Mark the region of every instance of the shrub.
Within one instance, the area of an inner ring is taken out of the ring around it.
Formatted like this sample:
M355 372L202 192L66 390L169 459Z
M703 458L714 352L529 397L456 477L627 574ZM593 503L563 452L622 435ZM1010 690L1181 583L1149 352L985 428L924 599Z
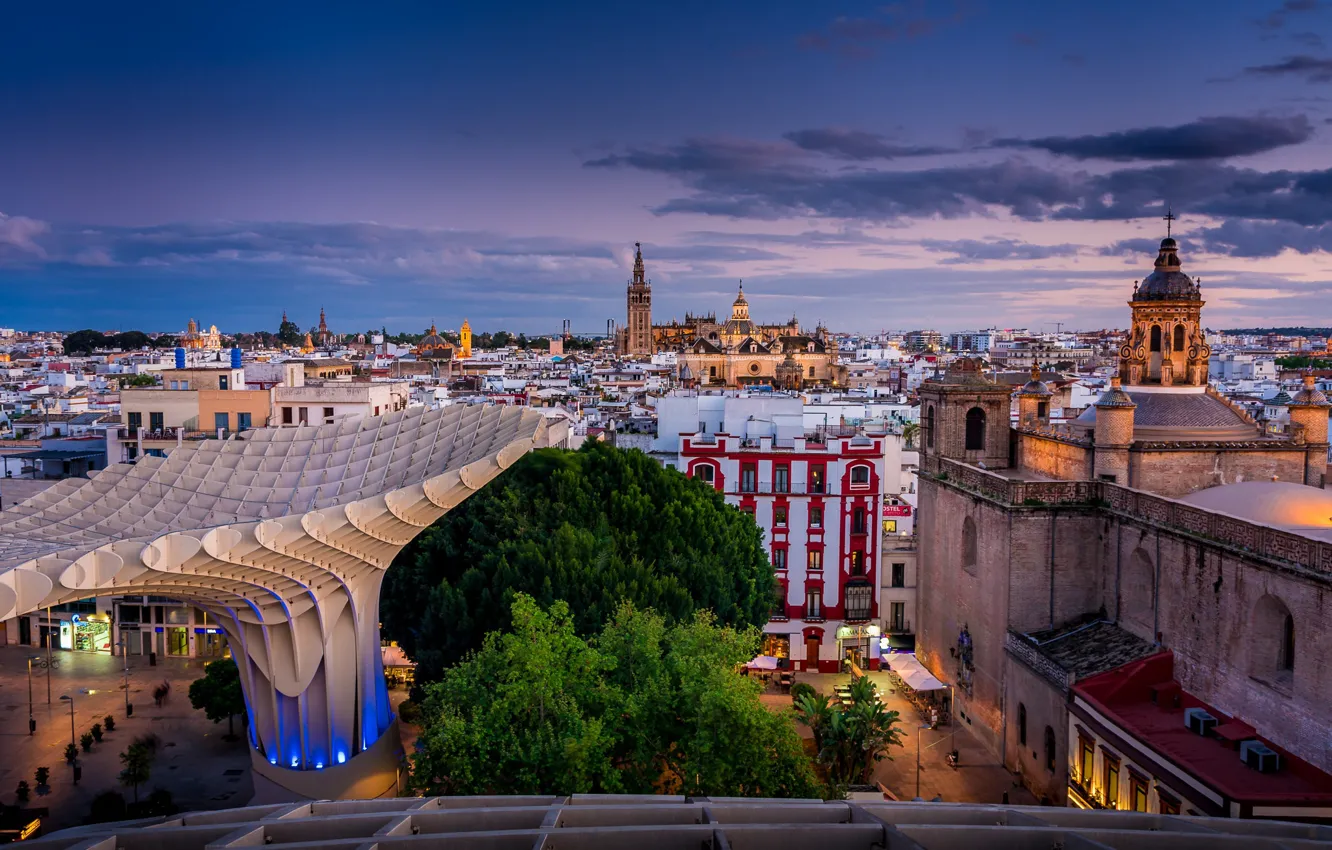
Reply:
M74 743L71 743L65 746L64 755L67 762L72 765L77 758L78 749Z
M400 704L398 711L399 719L402 723L415 725L419 723L421 713L419 703L411 700L406 700Z
M20 780L17 785L15 793L19 804L25 804L29 801L30 795L30 788L26 780Z
M90 730L90 732L96 742L99 743L103 740L103 729L101 723L94 723Z
M44 786L48 785L50 774L50 768L43 766L37 768L35 772L35 781L38 786Z
M171 793L167 789L156 788L148 796L145 803L149 810L148 814L157 816L174 814L177 810Z
M94 742L94 735L90 732L85 732L80 738L80 744L82 749L85 753L90 752Z
M801 682L796 682L791 686L790 693L794 704L799 702L802 697L807 695L812 697L816 696L817 692L811 685Z
M134 738L131 745L133 747L139 747L148 751L151 756L155 754L160 745L160 739L156 734L149 732Z
M108 715L103 719L103 724L106 732L112 732L115 728L115 721L113 716Z

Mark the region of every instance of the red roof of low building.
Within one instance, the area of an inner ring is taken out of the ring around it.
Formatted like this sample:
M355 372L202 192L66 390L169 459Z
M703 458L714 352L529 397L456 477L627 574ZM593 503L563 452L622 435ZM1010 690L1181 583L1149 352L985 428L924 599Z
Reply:
M1071 690L1131 735L1138 742L1234 801L1270 805L1278 803L1332 805L1332 776L1254 733L1242 737L1245 724L1180 689L1178 703L1165 699L1159 706L1152 699L1153 689L1166 693L1175 690L1173 652L1165 651L1077 682ZM1249 767L1239 758L1238 741L1256 738L1280 755L1281 769L1272 773L1262 773ZM1188 729L1184 720L1185 709L1201 707L1218 720L1218 731L1226 730L1224 738L1204 737Z

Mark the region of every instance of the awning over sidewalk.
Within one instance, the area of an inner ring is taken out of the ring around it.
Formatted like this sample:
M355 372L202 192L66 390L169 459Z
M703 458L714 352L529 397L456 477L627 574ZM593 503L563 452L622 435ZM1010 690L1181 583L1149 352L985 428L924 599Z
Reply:
M913 653L894 653L883 657L888 665L903 681L910 688L915 691L922 691L941 690L947 687L923 667Z

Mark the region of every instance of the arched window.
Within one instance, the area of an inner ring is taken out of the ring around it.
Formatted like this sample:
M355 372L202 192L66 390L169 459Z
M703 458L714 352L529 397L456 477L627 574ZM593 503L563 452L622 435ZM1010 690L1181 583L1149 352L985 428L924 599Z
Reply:
M963 569L972 575L976 575L978 558L977 547L977 531L975 521L969 516L964 518L962 529L962 545L961 562Z
M1162 349L1162 339L1161 328L1157 325L1151 326L1150 341L1150 352L1160 352Z
M1173 345L1172 347L1174 351L1182 351L1185 347L1185 328L1181 323L1174 326L1173 339Z
M1020 746L1026 746L1027 742L1027 712L1024 704L1020 703L1018 709L1018 734Z
M865 465L858 465L851 468L851 484L856 485L868 485L869 481L869 467Z
M933 405L927 406L925 427L926 431L926 448L933 450L935 443L935 411Z
M1119 616L1122 627L1147 640L1153 640L1156 626L1155 598L1156 572L1152 557L1145 549L1139 547L1133 551L1124 570L1121 583Z
M693 477L709 484L713 484L715 477L715 467L710 464L701 464L693 468Z
M985 448L986 412L980 407L973 407L967 411L965 429L965 449L969 451L974 450L982 450Z
M1254 677L1271 685L1290 687L1293 683L1296 661L1296 629L1293 617L1287 605L1278 597L1269 594L1263 596L1255 606L1251 621L1251 638L1247 643L1250 656L1250 672Z
M1047 726L1045 730L1044 742L1045 748L1045 765L1047 770L1051 772L1055 772L1056 758L1056 738L1055 733L1052 727Z

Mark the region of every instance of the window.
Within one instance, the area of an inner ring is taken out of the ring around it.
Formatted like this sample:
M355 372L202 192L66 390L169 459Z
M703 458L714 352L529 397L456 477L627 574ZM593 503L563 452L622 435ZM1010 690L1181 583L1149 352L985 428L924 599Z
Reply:
M1130 771L1131 799L1131 810L1138 812L1147 812L1149 788L1148 781L1145 777L1140 776Z
M810 366L808 371L809 375L808 375L810 379L814 379L816 377L815 370L815 366ZM812 343L811 345L811 351L812 349Z
M248 412L237 412L237 430L242 432L252 428L252 414Z
M883 526L882 530L884 534L893 534L897 533L897 519L885 519L882 524Z
M809 488L811 493L820 494L825 493L825 488L824 484L825 478L825 467L821 465L809 467Z
M142 426L142 412L131 412L127 414L127 423L131 436L136 436L138 431Z
M927 409L925 426L926 434L926 449L933 449L935 442L935 415L934 406L930 405Z
M973 407L967 411L965 425L965 449L969 451L985 449L986 423L985 411L979 407Z
M866 571L865 564L865 553L859 550L850 552L850 574L854 576L864 576Z
M1293 671L1295 656L1295 634L1293 618L1288 612L1283 620L1280 668L1285 671Z
M694 467L692 471L693 477L710 485L714 484L715 478L715 467L710 464L701 464Z
M823 520L823 508L818 506L811 506L809 509L809 527L815 529L822 528Z
M741 506L741 511L752 519L755 514L755 507L752 505Z
M214 417L214 428L217 429L227 430L229 427L229 414L225 412L215 412Z
M774 493L788 493L790 490L790 471L788 466L777 466L774 471Z
M774 508L774 525L780 527L785 527L787 524L787 508L784 506L778 506Z
M298 408L298 420L301 425L308 425L308 408L303 406Z
M1173 350L1178 351L1183 351L1185 347L1185 327L1181 324L1177 324L1174 329L1173 340Z
M905 602L892 602L890 606L890 618L888 626L890 632L905 632Z
M334 408L330 407L323 407L323 419L326 424L331 424L334 416Z
M893 563L891 566L891 586L895 588L900 588L905 587L905 563Z
M1250 674L1267 684L1280 688L1290 688L1293 684L1296 662L1297 639L1295 622L1288 606L1277 596L1268 593L1259 599L1254 609L1251 622L1251 638L1247 645L1250 656Z
M961 564L963 569L972 575L976 575L978 558L977 545L977 531L975 521L969 516L964 518L962 530L962 541Z
M282 409L282 424L288 425L293 424L293 409L289 406L284 406Z
M742 466L741 475L741 493L755 493L757 489L756 484L756 479L757 473L755 464L747 464Z
M807 560L807 566L809 570L822 570L823 566L823 552L819 549L812 549L808 551Z
M1080 751L1080 778L1083 788L1089 790L1093 785L1095 749L1092 741L1080 735L1079 739Z
M709 378L717 378L717 370L715 366L711 366L709 369Z
M863 507L857 507L853 509L852 522L852 534L866 534L866 513Z
M164 414L161 412L149 412L149 427L152 432L161 432L165 429L164 422Z
M1180 812L1180 801L1167 793L1158 785L1158 791L1159 813L1163 815L1178 815Z
M1158 325L1153 325L1150 332L1150 352L1160 352L1162 349L1162 336L1161 329Z
M1046 726L1044 736L1045 758L1044 760L1046 769L1051 772L1055 772L1056 758L1056 737L1052 727Z
M1024 704L1020 703L1018 709L1018 733L1020 745L1025 746L1027 743L1027 712Z
M1049 414L1049 407L1048 402L1041 401L1037 403L1037 417L1041 419L1047 418Z
M1105 803L1112 808L1118 808L1119 798L1119 762L1108 754L1103 752L1105 767L1105 776L1104 785Z
M773 550L773 565L775 569L782 570L787 569L787 550L783 548Z
M228 376L224 375L219 376L219 390L225 390L229 389L229 381Z
M869 484L870 477L869 472L869 467L864 465L858 465L851 468L851 484L854 486L865 486Z
M822 597L821 590L815 589L811 589L807 591L805 609L805 619L822 619L823 615L822 608Z
M870 619L872 604L872 588L867 582L860 581L847 584L845 588L845 617L847 621L857 622Z
M375 405L373 415L375 416L379 416L380 414L380 405Z

